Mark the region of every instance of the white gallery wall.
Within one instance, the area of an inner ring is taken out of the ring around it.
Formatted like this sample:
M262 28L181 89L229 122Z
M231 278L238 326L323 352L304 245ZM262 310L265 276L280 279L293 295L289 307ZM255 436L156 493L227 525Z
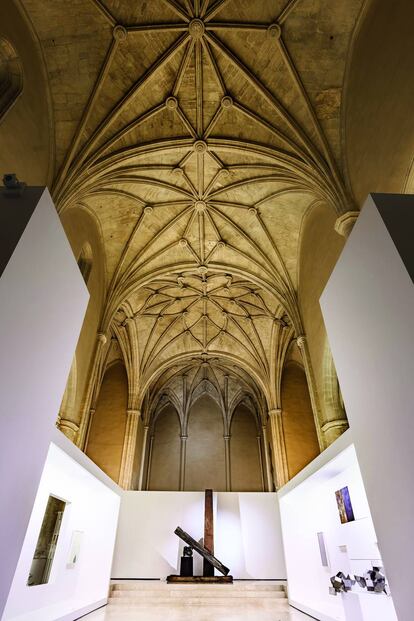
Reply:
M286 570L284 557L278 500L276 493L256 493L218 492L217 497L217 514L215 526L215 555L220 559L226 559L226 564L231 570L233 577L241 579L286 579Z
M349 431L347 436L331 446L328 455L322 455L314 460L299 477L295 478L279 492L283 537L287 567L289 600L292 605L322 621L372 621L397 621L392 600L384 594L378 595L363 593L333 596L329 594L330 577L339 572L362 575L374 566L383 566L375 532L354 446L345 444L350 437ZM340 521L335 492L348 486L355 520L344 524ZM346 617L344 606L355 597L357 607L361 598L363 604L367 603L367 611L364 616L352 615ZM323 566L317 533L323 533L328 562L328 567Z
M0 488L2 500L0 504L0 615L5 603L19 556L66 383L87 304L89 295L47 189L27 188L22 196L10 198L0 192L1 223L7 223L7 236L11 238L14 226L15 232L13 245L8 247L9 257L4 256L5 247L1 249L1 263L3 271L0 278L0 415L2 426L0 445Z
M198 541L204 536L204 492L141 492L127 491L122 494L121 506L112 574L112 579L164 578L168 575L179 573L179 563L184 543L173 533L178 525ZM214 524L215 556L228 567L235 578L244 579L285 579L286 575L283 552L277 496L272 493L245 493L219 492L214 494ZM195 552L194 557L194 574L202 575L202 558Z
M394 599L399 621L413 621L412 579L414 547L412 532L414 509L413 479L414 463L414 288L412 279L386 226L393 219L392 236L398 243L399 235L411 242L404 245L403 257L413 263L413 234L414 196L375 195L368 197L321 298L321 306L342 393L365 486ZM381 215L385 205L388 213Z
M55 430L54 441L50 446L36 498L2 621L70 621L106 603L115 541L121 490L60 432ZM65 509L49 582L41 585L27 587L27 581L49 494L68 502ZM73 568L68 566L73 531L82 532L78 561Z

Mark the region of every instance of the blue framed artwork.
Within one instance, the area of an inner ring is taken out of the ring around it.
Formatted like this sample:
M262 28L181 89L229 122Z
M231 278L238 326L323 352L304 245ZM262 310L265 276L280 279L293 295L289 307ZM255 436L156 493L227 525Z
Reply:
M355 520L353 509L349 493L348 487L345 487L335 492L336 499L341 522L342 524L350 522Z

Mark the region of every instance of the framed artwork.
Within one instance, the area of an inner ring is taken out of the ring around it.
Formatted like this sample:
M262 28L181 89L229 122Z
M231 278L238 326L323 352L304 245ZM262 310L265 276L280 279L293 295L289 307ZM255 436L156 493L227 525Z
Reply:
M70 543L69 555L67 564L67 568L74 568L78 562L81 545L82 540L83 536L83 531L78 531L76 530L72 532L71 545Z
M350 497L348 487L345 487L335 492L337 504L341 522L343 524L350 522L355 520L354 514Z

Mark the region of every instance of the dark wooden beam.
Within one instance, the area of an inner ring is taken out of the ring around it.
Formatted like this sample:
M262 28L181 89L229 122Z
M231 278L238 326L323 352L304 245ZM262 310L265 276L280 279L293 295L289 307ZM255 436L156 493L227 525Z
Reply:
M213 506L213 491L210 489L205 490L205 505L204 528L204 548L209 552L214 555L214 529ZM214 566L205 558L203 558L203 576L214 576Z
M216 558L208 551L196 541L187 533L179 527L177 527L174 532L176 535L189 545L196 551L204 558L206 559L221 573L226 576L228 575L230 570L225 566Z

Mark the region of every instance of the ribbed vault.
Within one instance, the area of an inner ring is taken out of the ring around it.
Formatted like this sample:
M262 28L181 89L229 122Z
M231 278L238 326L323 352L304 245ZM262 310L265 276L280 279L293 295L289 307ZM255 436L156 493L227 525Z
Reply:
M115 360L123 359L128 377L128 415L120 479L125 486L137 465L130 457L134 442L145 444L148 430L167 403L176 407L184 436L189 404L205 391L219 403L227 431L237 399L253 412L259 427L271 419L274 460L284 457L280 431L282 370L295 338L308 381L320 447L326 445L323 426L329 417L322 409L303 323L298 289L303 289L302 253L307 222L318 212L330 213L338 231L356 216L344 163L341 107L348 51L363 0L347 0L346 4L315 0L154 0L147 2L115 0L55 0L47 5L40 0L21 0L38 34L46 61L53 113L56 146L53 197L77 252L77 238L91 242L91 312L77 352L79 367L76 405L61 412L60 424L85 449L105 371ZM275 467L283 480L283 463ZM346 423L342 419L334 424L341 430ZM267 478L272 478L268 459Z
M81 206L99 219L106 254L107 300L102 322L102 333L110 333L119 341L128 369L133 407L141 407L146 391L162 382L156 401L170 380L167 371L175 366L179 375L190 360L217 361L249 375L270 407L278 407L281 367L290 340L303 333L296 295L300 226L304 213L317 202L327 203L339 215L353 207L341 174L339 106L347 46L361 1L353 0L339 21L323 0L258 0L254 3L241 0L159 0L149 3L92 0L94 20L101 25L99 38L107 53L95 68L96 80L65 152L53 187L60 212ZM310 38L306 32L313 20L318 20L318 32ZM27 3L36 14L34 0Z
M223 423L224 435L230 435L230 428L233 415L238 405L243 404L254 415L259 434L266 407L260 391L248 374L235 365L230 366L220 358L209 358L190 359L181 369L174 368L160 377L150 392L146 408L147 417L152 431L159 416L165 407L172 405L176 410L180 420L182 435L187 435L190 410L199 397L204 394L208 394L217 404L223 416Z

